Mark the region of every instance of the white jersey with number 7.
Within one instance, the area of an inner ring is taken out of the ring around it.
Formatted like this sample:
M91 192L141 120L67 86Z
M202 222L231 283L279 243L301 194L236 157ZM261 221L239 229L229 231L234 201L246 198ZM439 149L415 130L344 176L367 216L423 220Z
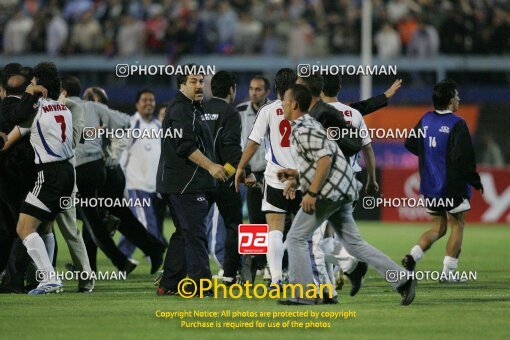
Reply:
M69 109L63 104L51 99L40 98L37 104L37 112L30 128L25 128L19 127L21 135L27 135L30 131L30 141L35 152L35 164L42 164L66 160L72 158L74 154L72 149L73 137L72 115Z
M277 171L286 168L296 169L295 163L292 157L290 148L291 128L290 122L284 118L282 104L282 100L276 100L261 107L259 110L251 132L248 138L260 145L263 139L266 152L265 157L267 164L265 172L265 180L269 186L279 189L284 189L286 184L279 181L277 177Z

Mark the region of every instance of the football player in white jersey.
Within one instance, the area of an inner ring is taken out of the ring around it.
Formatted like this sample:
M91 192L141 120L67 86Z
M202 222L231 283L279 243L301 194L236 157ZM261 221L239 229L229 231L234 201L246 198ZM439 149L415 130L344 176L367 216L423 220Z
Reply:
M44 234L49 232L57 214L62 211L62 198L70 198L75 183L74 170L69 160L74 155L72 150L73 136L72 114L66 106L57 102L60 92L60 82L56 66L52 63L41 63L33 69L34 77L20 104L20 109L33 111L25 127L16 126L9 135L8 141L4 149L8 148L24 135L30 133L30 141L35 152L35 161L37 173L37 179L32 190L28 194L22 207L17 226L17 232L38 270L37 276L41 281L37 288L30 291L29 294L40 294L57 293L63 291L63 286L52 265L44 243L38 232ZM38 84L47 90L47 98L42 97L38 99L34 98ZM36 101L35 105L31 104Z
M294 199L287 199L283 193L287 185L280 182L277 175L278 171L285 168L296 168L290 149L291 126L289 121L285 119L283 114L282 99L287 89L294 85L297 78L295 71L289 68L279 69L276 75L274 85L277 96L277 100L262 106L259 110L251 132L246 143L243 154L237 169L235 181L236 189L240 188L239 183L244 180L244 169L256 152L259 146L264 142L266 152L265 156L267 164L264 176L265 181L264 188L264 195L262 205L262 210L266 215L266 219L269 226L269 237L267 259L271 275L271 284L281 286L283 277L282 268L282 263L284 252L283 234L286 214L296 214L300 207L301 191L296 191Z

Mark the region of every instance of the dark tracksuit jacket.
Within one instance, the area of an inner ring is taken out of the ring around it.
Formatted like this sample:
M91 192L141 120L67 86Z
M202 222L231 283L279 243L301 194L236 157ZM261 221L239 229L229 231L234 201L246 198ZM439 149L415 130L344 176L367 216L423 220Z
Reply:
M162 125L164 131L170 129L175 132L172 137L163 138L161 142L161 154L157 174L157 193L178 194L210 192L216 190L215 181L208 171L200 167L187 158L198 149L210 160L215 161L213 139L207 123L201 103L192 101L179 91L178 91L174 100L170 105ZM182 139L177 135L177 131L182 131Z
M341 129L354 129L345 122L342 114L332 106L320 100L310 109L309 114L318 121L326 129L333 127L337 127ZM383 94L362 101L350 104L351 107L359 111L363 116L371 113L387 105L388 101L387 97ZM337 140L337 143L346 157L349 157L359 152L362 147L362 140L359 136L356 138L341 138Z
M214 178L205 170L188 159L193 152L200 150L206 157L215 163L214 147L212 135L209 129L201 103L187 98L182 92L178 91L174 100L170 105L165 116L162 127L166 135L161 142L161 154L157 173L156 190L166 197L176 229L170 240L164 266L164 273L159 286L168 290L176 290L179 282L188 275L192 279L197 282L201 279L211 279L207 242L207 227L205 221L211 202L209 196L217 190ZM172 133L168 134L168 128Z
M204 104L205 117L213 137L215 155L217 163L223 165L228 162L236 169L242 156L241 137L242 126L240 114L234 106L219 98L213 98ZM240 256L238 250L238 225L243 223L242 210L242 201L239 193L236 192L233 184L234 176L231 176L227 182L219 182L216 197L216 202L226 228L224 270L224 277L235 278L240 262ZM247 175L251 173L250 167L247 166L246 171Z
M416 136L410 136L405 143L405 147L411 152L419 157L420 187L420 193L429 198L445 198L462 199L471 197L471 185L479 190L482 186L480 181L480 177L476 170L475 154L468 128L464 120L451 112L443 114L432 111L425 114L415 127ZM425 138L417 134L421 129L425 130Z

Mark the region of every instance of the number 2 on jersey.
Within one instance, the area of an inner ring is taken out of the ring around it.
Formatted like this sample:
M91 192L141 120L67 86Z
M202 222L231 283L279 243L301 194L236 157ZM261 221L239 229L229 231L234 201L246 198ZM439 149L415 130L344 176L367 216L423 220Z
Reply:
M285 119L284 119L280 122L279 127L280 133L282 136L281 144L280 142L281 147L290 147L290 141L291 125L289 121Z
M61 133L62 143L65 143L66 139L66 133L65 135L66 129L66 124L65 119L63 115L56 115L54 117L57 123L60 124L61 128Z

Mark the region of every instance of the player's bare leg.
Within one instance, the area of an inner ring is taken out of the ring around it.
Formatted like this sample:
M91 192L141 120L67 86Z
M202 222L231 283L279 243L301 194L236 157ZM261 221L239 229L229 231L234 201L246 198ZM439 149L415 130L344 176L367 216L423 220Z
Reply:
M444 259L443 264L442 276L440 281L445 282L460 282L460 281L448 276L456 271L458 263L458 257L460 254L462 244L464 227L464 214L462 211L461 213L451 214L451 232L446 247L446 255ZM443 276L444 275L449 278L444 279Z
M447 229L448 219L446 215L441 216L433 216L432 219L433 227L429 230L422 234L418 242L419 247L421 248L423 252L427 251L437 240L443 237L446 233Z
M285 223L285 213L267 213L266 218L269 228L269 229L267 260L271 276L271 283L277 283L283 279L282 263L284 254L283 234Z
M432 216L432 221L433 227L421 235L417 245L416 245L411 249L410 253L403 258L402 261L403 266L408 270L414 270L417 262L421 260L424 255L424 252L428 250L435 242L446 234L448 219L445 211L444 215Z

